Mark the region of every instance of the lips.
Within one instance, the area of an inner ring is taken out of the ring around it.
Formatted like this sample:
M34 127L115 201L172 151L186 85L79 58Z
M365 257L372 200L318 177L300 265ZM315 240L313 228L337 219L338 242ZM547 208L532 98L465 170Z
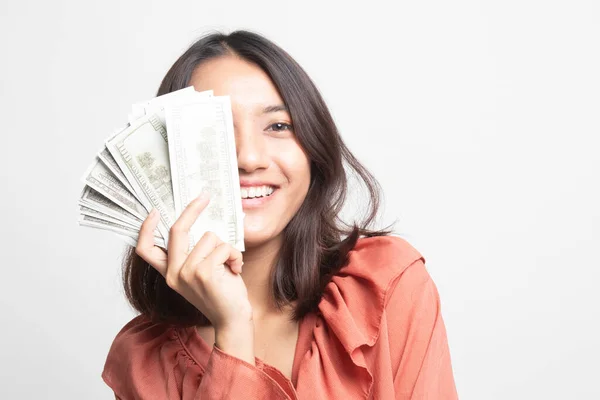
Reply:
M240 187L251 187L266 186L270 186L276 188L279 186L275 184L266 180L250 179L241 178L239 182L240 183Z

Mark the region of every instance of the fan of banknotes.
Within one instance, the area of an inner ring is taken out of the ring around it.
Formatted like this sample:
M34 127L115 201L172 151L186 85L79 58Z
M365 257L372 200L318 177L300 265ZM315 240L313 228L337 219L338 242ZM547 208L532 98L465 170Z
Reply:
M214 96L212 91L197 92L192 86L144 102L133 104L127 125L109 136L82 178L84 185L79 201L80 212L79 225L110 231L132 246L136 245L141 224L154 207L160 214L160 220L154 234L155 244L166 249L170 228L188 204L203 192L211 194L211 201L190 229L190 248L194 246L206 231L212 231L222 240L244 251L243 219L230 96Z

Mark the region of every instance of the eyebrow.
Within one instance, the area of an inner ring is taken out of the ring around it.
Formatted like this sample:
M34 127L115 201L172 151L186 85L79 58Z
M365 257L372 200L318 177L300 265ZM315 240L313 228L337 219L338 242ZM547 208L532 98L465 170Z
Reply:
M262 111L263 114L270 113L278 112L280 111L284 111L289 113L289 111L285 105L281 104L277 105L272 105L264 107Z

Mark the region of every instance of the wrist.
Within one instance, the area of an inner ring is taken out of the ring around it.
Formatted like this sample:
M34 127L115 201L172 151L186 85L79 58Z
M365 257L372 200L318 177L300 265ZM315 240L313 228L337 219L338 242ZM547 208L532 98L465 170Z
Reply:
M231 326L215 329L215 344L219 349L228 354L243 360L255 366L254 345L254 327L253 323L245 323L235 326Z

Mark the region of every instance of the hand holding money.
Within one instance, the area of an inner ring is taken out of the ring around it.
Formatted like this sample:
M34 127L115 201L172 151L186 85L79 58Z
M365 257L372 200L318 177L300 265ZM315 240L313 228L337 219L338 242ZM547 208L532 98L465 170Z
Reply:
M136 249L136 253L152 266L165 278L167 285L176 291L199 310L210 320L216 331L223 331L251 323L252 319L252 309L248 298L246 286L240 274L242 270L242 253L230 244L222 241L212 232L206 232L190 252L188 252L189 232L192 225L206 208L209 203L208 195L204 194L190 203L170 229L170 238L168 246L168 253L154 245L153 232L158 223L158 212L152 212L142 225Z

